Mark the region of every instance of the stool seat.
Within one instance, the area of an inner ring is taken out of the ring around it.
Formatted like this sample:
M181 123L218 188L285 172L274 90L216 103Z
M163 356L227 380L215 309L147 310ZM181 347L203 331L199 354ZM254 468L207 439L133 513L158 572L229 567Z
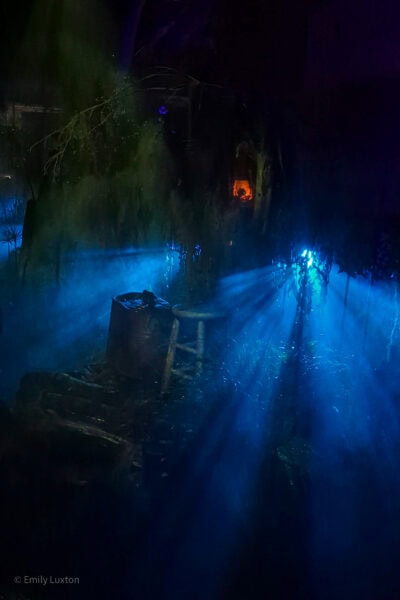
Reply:
M201 307L197 308L190 308L175 306L172 310L173 315L178 318L185 319L199 320L203 321L216 319L225 317L225 314L221 311L212 311L205 309Z
M222 318L226 315L221 311L216 311L210 310L205 307L191 307L175 306L172 310L174 317L162 383L162 393L166 392L168 388L171 374L176 375L183 379L190 380L202 373L203 368L205 345L205 322ZM196 339L178 343L180 326L186 319L196 324ZM195 356L195 363L183 365L178 368L174 368L176 349Z

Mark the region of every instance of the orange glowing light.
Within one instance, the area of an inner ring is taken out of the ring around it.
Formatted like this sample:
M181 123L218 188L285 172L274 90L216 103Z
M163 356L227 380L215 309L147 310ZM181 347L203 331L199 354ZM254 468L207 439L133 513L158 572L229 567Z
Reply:
M253 199L253 193L250 184L249 180L241 179L235 179L233 186L233 196L241 201L249 201Z

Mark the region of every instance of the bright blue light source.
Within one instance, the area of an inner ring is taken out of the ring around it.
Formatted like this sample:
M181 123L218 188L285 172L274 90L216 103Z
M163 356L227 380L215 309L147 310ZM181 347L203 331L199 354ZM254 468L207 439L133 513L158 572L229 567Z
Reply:
M166 106L162 105L160 107L159 105L158 111L160 115L164 115L168 114L168 110Z
M306 249L305 248L301 254L301 258L306 259L307 259L307 268L311 268L313 264L314 260L313 252L310 250Z

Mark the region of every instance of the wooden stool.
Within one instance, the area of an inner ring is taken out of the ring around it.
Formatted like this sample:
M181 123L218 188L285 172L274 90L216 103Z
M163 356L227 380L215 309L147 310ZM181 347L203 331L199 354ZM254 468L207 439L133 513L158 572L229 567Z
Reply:
M175 306L172 310L174 317L163 377L161 393L165 393L168 389L171 373L185 379L190 380L202 373L204 360L205 340L205 322L221 318L225 315L220 312L214 312L198 309L182 309ZM196 339L185 343L178 343L178 339L181 323L185 319L190 320L196 324ZM185 365L178 368L174 368L175 356L177 349L195 356L195 361L194 365Z

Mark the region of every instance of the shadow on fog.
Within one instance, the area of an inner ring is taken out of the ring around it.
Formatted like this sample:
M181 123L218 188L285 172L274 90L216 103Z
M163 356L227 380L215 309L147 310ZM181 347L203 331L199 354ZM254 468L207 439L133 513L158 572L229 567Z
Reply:
M191 409L190 398L194 391L187 391L187 412L194 411L193 422L198 421L196 435L176 463L149 526L146 538L153 555L143 572L158 572L158 581L149 587L162 598L222 598L259 597L260 592L275 597L312 598L395 598L400 580L395 567L398 554L400 489L396 458L399 454L399 413L400 385L395 383L394 361L398 358L397 303L393 285L381 284L371 287L365 280L352 280L346 295L346 275L333 272L326 301L313 307L309 315L299 311L288 280L276 284L272 270L267 268L231 276L222 281L218 301L231 313L225 329L216 331L219 343L224 338L218 367L204 384L203 400ZM388 355L388 341L394 341Z
M104 358L112 297L122 293L147 289L161 295L167 294L178 267L178 261L171 262L170 254L162 248L154 251L141 251L101 253L82 253L76 257L71 256L65 268L60 287L47 283L15 288L7 287L7 278L3 280L2 295L3 330L0 339L0 367L1 371L0 398L11 398L23 373L30 370L73 369Z
M399 555L398 538L399 530L400 482L394 457L399 453L399 414L400 388L394 360L398 353L398 335L396 319L398 308L394 292L396 283L381 282L373 285L364 279L351 280L345 313L344 276L332 276L325 312L313 316L314 325L317 319L323 340L318 349L319 370L312 373L312 383L318 408L312 428L312 443L315 450L311 502L310 552L314 565L315 586L319 597L336 598L339 594L344 598L395 598L399 591L400 580L395 566Z
M294 297L287 297L280 285L274 285L272 269L266 268L229 277L222 282L218 302L230 314L224 329L218 328L213 334L209 330L209 343L214 347L220 345L219 365L204 383L201 403L192 400L195 390L188 390L186 399L188 410L194 413L194 422L198 421L196 435L169 475L167 490L154 512L158 517L150 523L147 539L154 555L158 557L149 568L157 573L157 583L143 582L146 592L164 598L209 598L220 597L233 585L231 567L242 547L259 541L254 515L256 494L265 492L264 485L259 486L266 455L271 449L272 440L271 419L274 413L272 406L280 378L281 362L280 353L286 352L295 313ZM176 426L176 414L172 419Z

